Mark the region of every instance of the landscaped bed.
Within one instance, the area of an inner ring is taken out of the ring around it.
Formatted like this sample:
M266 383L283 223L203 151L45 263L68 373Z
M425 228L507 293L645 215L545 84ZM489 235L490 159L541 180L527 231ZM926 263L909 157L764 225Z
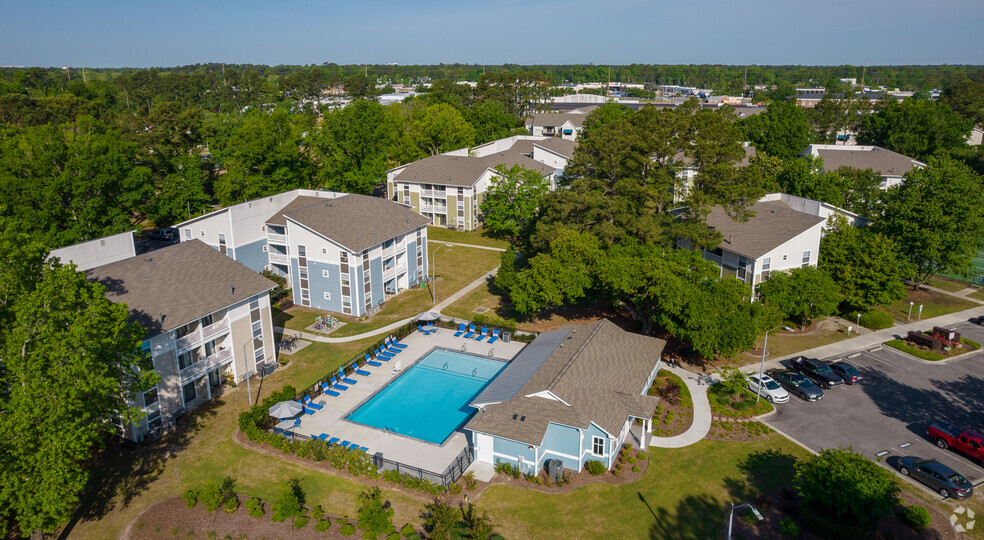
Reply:
M736 418L749 418L768 413L774 410L773 405L764 399L756 399L756 395L745 389L739 393L733 394L726 390L720 382L709 387L707 394L713 415L717 417Z
M720 420L713 422L706 438L710 439L726 441L749 441L761 438L775 432L763 423L755 421L732 421Z
M953 347L948 350L944 349L931 350L930 348L915 343L911 341L905 340L895 339L885 342L884 345L912 355L925 360L932 361L937 361L958 356L966 353L975 351L980 349L981 345L974 341L964 338L960 338L960 346ZM931 336L931 332L924 332L925 335Z
M666 370L660 370L647 394L660 397L660 401L655 414L652 419L652 432L655 437L669 437L678 435L687 431L693 422L693 403L689 390L683 380L676 375Z

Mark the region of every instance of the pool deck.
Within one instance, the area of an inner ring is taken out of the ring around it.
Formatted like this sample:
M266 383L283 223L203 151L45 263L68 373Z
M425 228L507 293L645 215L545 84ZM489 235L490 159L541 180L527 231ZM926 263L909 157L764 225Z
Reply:
M400 342L408 347L380 367L365 366L361 368L370 372L370 376L348 375L358 383L341 392L339 398L321 394L313 400L325 407L312 415L301 416L301 425L293 431L308 436L324 433L368 448L370 454L381 454L384 458L437 473L442 473L467 445L466 437L460 429L452 434L442 445L438 445L344 420L350 413L401 373L393 372L398 362L402 365L402 371L409 368L433 349L438 347L461 351L476 355L508 361L515 357L527 344L520 342L505 343L500 340L491 345L453 336L454 331L442 327L438 333L427 336L415 331ZM277 427L288 429L293 424L294 420L286 420Z

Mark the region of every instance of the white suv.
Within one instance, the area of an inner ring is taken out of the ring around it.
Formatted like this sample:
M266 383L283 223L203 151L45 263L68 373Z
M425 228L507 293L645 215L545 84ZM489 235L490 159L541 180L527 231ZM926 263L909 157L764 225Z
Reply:
M789 399L789 393L784 389L773 379L764 373L761 377L761 396L771 403L786 403ZM757 374L747 375L749 381L748 386L749 390L754 394L758 394L760 390L759 375Z

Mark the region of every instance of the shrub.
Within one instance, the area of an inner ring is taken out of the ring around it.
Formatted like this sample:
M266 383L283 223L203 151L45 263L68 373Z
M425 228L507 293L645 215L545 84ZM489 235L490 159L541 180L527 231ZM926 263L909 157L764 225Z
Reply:
M199 500L204 504L207 511L212 512L216 511L224 502L227 498L235 496L234 489L234 480L228 476L219 481L209 480L204 485L199 491Z
M327 531L330 527L331 523L329 519L321 519L316 522L315 529L318 532L323 532Z
M640 472L641 469L640 468L637 464L636 466L633 466L632 469L633 472Z
M414 527L410 523L406 523L400 532L404 538L408 538L412 535L416 533Z
M350 523L346 523L341 526L340 532L342 536L352 536L356 531L356 527Z
M907 341L895 339L883 343L886 346L891 347L906 353L928 361L938 361L946 358L943 355L926 351L924 351L913 346Z
M636 457L640 460L646 460L648 456L647 456L646 452L639 452Z
M300 487L297 479L291 479L281 485L280 495L277 501L273 504L272 508L274 513L271 519L276 522L282 522L295 517L300 516L303 512L304 494Z
M910 526L917 530L921 530L927 527L931 522L931 516L929 512L926 508L916 505L906 506L904 512L906 523Z
M258 518L262 517L264 513L263 505L261 500L257 498L252 498L246 501L246 506L248 513L251 517Z
M477 480L473 471L469 471L462 475L461 479L463 479L465 483L465 488L470 491L473 490L477 487L478 480Z
M401 535L398 531L393 531L386 535L386 540L399 540L401 539Z
M234 496L231 496L226 498L223 504L225 513L232 514L238 510L240 503L238 497Z
M320 505L316 505L311 509L310 514L311 519L317 521L321 520L324 516L324 511Z
M516 331L517 323L513 321L506 320L494 315L476 314L472 318L473 323L480 326L493 327L498 327L499 329L513 333Z
M293 527L297 529L304 528L308 523L311 518L307 516L299 516L294 520Z
M383 500L381 490L377 487L373 486L359 494L360 505L358 512L358 525L364 532L364 538L376 538L387 533L393 529L392 517L394 513L393 507Z
M454 483L450 485L449 490L452 495L460 495L463 490L463 486L458 483Z
M182 496L185 501L188 508L192 508L196 505L198 500L198 495L196 490L189 489L184 492Z
M779 529L782 534L794 537L798 537L801 533L800 528L791 518L787 516L779 522Z
M883 311L875 309L871 309L861 313L859 323L860 325L873 330L878 330L892 327L894 323L892 316Z
M585 466L589 473L595 476L601 475L605 473L606 469L605 465L599 460L588 460Z
M629 457L627 460L629 464L634 464L637 462L636 458L632 457Z

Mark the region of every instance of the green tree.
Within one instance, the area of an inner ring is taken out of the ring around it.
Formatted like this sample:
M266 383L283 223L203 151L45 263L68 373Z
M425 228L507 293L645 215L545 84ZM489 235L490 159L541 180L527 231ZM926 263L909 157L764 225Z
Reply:
M525 169L518 165L508 168L500 164L496 169L497 175L492 181L480 206L483 217L485 232L491 237L504 239L517 246L524 245L532 233L541 199L550 190L549 182L539 172Z
M89 479L89 466L98 446L119 426L139 419L140 412L126 404L158 381L150 362L139 349L145 331L128 318L127 307L104 299L104 286L86 281L84 274L47 259L47 251L12 224L0 218L0 284L0 411L0 509L0 531L13 522L24 536L36 530L51 533L70 518Z
M826 317L836 312L840 300L838 284L826 272L816 267L793 268L789 273L779 272L771 274L769 279L759 284L758 291L763 300L777 306L787 320L791 320L802 326L808 325L812 319Z
M874 230L891 238L896 242L903 256L915 270L917 280L922 283L937 273L969 274L972 268L972 261L984 247L984 186L980 177L965 165L949 157L930 158L927 167L910 171L904 178L901 185L887 192L884 214L875 224Z
M875 145L918 159L925 160L943 150L959 149L966 146L966 139L972 129L972 121L962 118L946 105L935 101L907 99L900 103L890 100L881 111L865 117L861 122L857 139L860 144Z
M281 483L278 499L273 503L272 508L274 514L271 519L281 522L287 520L291 520L295 517L302 515L304 511L304 507L305 495L297 479L291 479Z
M984 82L980 81L976 82L964 77L963 79L946 87L941 96L941 101L962 117L969 120L975 124L984 124Z
M373 101L357 100L345 107L325 114L320 129L314 136L314 145L320 166L318 172L319 184L327 189L351 193L372 194L373 188L384 180L387 167L387 157L395 138L394 128L385 113L384 107Z
M414 119L410 127L410 137L416 148L426 155L435 155L455 149L469 147L474 143L475 131L473 127L458 110L448 104L438 104L427 107L419 118Z
M728 393L734 396L740 395L746 388L748 384L748 378L740 369L734 366L725 366L721 371L721 379L719 383Z
M832 220L821 242L819 264L839 285L844 302L855 309L864 310L874 305L888 305L905 297L903 278L907 276L903 261L894 242L889 238L875 232L870 228L857 228L848 224L842 216Z
M472 540L491 540L500 539L503 537L496 532L494 524L488 516L486 512L476 510L473 504L469 503L466 508L464 505L461 509L464 526L468 538Z
M372 98L376 96L377 92L375 87L371 80L366 76L362 74L356 74L345 79L344 86L345 93L350 97L354 99L361 99Z
M900 490L892 473L849 448L822 450L808 459L797 463L794 484L799 492L805 507L818 506L837 519L844 520L846 525L856 527L861 536L869 534L881 518L892 514L897 504L897 497Z
M155 195L149 209L149 215L157 227L165 227L189 219L202 213L211 200L210 196L206 194L206 186L207 176L201 167L200 160L194 156L185 155L178 158L181 164L174 173L168 175Z
M791 101L776 101L768 105L765 112L750 117L742 121L748 138L758 150L783 159L793 158L799 155L809 143L811 134L809 125L802 109Z
M449 540L460 537L462 532L460 522L460 513L447 503L436 499L434 502L426 504L421 513L421 517L424 529L432 540Z
M467 108L464 113L465 118L475 128L474 144L481 144L513 135L517 129L526 132L519 125L518 119L507 111L503 104L496 102L479 102Z
M361 492L358 499L360 504L357 514L359 528L364 530L363 538L377 538L394 530L392 519L394 510L389 503L383 500L381 490L374 486Z

